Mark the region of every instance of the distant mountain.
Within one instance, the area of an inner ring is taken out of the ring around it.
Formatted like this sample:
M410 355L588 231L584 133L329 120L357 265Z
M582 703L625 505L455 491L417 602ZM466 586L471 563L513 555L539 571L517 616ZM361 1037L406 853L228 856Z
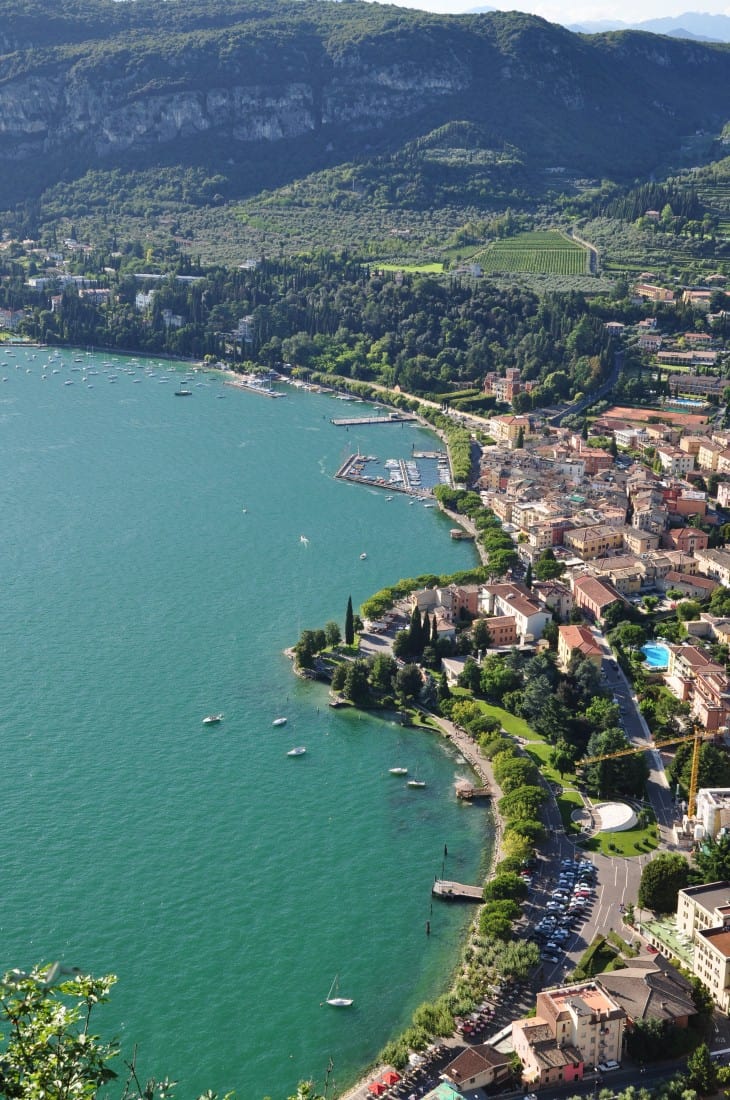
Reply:
M568 25L568 29L576 32L592 34L615 30L635 29L651 33L702 41L730 42L730 16L725 15L694 12L689 12L673 17L664 17L638 22L627 23L616 20L605 20Z
M121 194L125 170L157 168L191 172L188 190L194 202L221 201L294 180L306 172L397 150L440 127L457 122L476 127L484 148L518 150L527 170L568 167L586 175L630 179L677 155L684 137L699 130L717 134L730 117L730 46L677 40L633 31L582 36L538 18L515 12L444 16L369 3L322 0L140 0L128 4L96 0L3 0L4 16L0 28L0 208L40 195L51 183L68 186L90 169L119 172Z

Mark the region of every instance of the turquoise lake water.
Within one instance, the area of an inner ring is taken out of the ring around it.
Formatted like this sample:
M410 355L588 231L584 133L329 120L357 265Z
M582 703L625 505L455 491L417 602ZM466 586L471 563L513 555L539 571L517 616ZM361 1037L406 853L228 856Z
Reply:
M485 811L456 804L452 784L468 771L447 742L384 720L328 709L326 687L296 680L282 651L305 629L343 620L348 595L356 607L372 592L401 577L470 567L474 547L450 540L448 519L403 497L336 481L332 476L348 453L407 458L413 447L433 448L434 436L414 427L334 428L328 418L368 409L291 389L282 401L233 390L214 377L196 376L190 398L173 396L180 377L167 366L81 353L19 350L0 353L2 656L0 669L3 766L0 775L3 844L2 969L59 959L93 973L115 972L120 980L96 1027L120 1037L127 1058L136 1042L139 1073L174 1078L179 1098L234 1088L239 1098L284 1097L303 1076L322 1082L330 1056L339 1088L352 1081L421 1002L440 993L457 958L468 911L431 904L430 888L448 844L447 875L476 882L493 834ZM340 1012L320 1006L336 973L354 1008ZM409 790L387 771L403 763L427 781L426 790ZM202 727L201 718L212 710L225 712L221 726ZM307 755L289 759L286 750L301 743ZM286 727L272 728L276 715L287 715Z

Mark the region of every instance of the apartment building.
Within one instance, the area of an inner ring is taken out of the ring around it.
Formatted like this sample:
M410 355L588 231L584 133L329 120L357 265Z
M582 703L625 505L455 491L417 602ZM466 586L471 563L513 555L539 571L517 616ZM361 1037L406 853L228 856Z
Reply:
M513 1048L523 1064L523 1080L534 1087L561 1082L570 1082L582 1078L584 1069L609 1060L620 1061L626 1013L619 1003L596 982L584 982L537 993L535 1017L512 1021Z
M644 283L639 283L634 286L633 294L640 299L659 302L668 302L670 303L674 301L674 291L654 284Z
M663 591L672 590L679 592L685 598L699 600L708 599L717 586L717 582L698 575L693 576L671 569L661 580L656 583L657 588Z
M697 793L696 816L703 826L707 835L715 840L722 829L727 830L730 826L730 788L701 788Z
M503 583L505 584L483 585L480 592L480 607L482 612L491 615L514 617L518 636L521 642L540 638L546 625L552 618L551 612L543 608L533 599L529 590L520 584Z
M697 549L695 555L700 571L709 577L719 581L723 585L730 586L730 552L725 550Z
M693 554L698 550L706 549L709 539L708 533L697 528L691 527L682 527L678 528L671 528L664 532L662 541L666 548L680 551L686 554Z
M662 466L662 470L676 477L684 477L694 469L695 458L693 454L688 454L675 447L663 445L656 448L656 454Z
M498 615L490 617L485 620L488 626L491 640L491 646L496 648L516 646L518 640L517 623L514 615Z
M730 720L730 684L723 665L713 661L705 651L692 644L668 645L669 659L665 682L674 695L682 701L690 703L690 712L708 732L716 732L727 725Z
M708 471L713 471L717 469L719 455L727 448L723 445L713 440L704 440L700 445L697 454L697 463L700 469Z
M623 543L623 533L621 528L603 524L598 524L590 526L578 528L565 532L563 539L564 545L585 561L603 556L622 547Z
M724 1011L730 1010L730 884L726 880L714 883L691 887L679 891L676 921L678 932L692 943L693 950L692 971L707 988L716 1004Z
M526 439L530 431L531 426L529 417L525 416L508 414L503 416L493 417L488 421L488 429L491 436L498 444L504 444L512 448L516 443L521 431Z
M644 530L631 526L627 526L622 529L622 539L625 546L629 550L634 554L640 555L658 548L660 539L659 534Z
M569 587L565 584L556 580L533 582L532 591L542 604L550 609L562 620L567 620L573 607L573 596Z

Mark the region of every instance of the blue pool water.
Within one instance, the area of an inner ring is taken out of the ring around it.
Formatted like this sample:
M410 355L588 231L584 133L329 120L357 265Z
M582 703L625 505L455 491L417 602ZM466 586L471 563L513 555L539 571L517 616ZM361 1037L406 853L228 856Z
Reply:
M645 656L647 665L651 668L656 669L667 669L669 661L669 651L666 645L657 641L652 641L647 643L643 646L641 651Z

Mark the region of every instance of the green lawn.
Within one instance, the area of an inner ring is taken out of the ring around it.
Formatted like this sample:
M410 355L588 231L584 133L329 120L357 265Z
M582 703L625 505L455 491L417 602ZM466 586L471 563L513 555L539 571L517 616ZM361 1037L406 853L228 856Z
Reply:
M480 708L488 715L498 720L507 733L530 741L539 740L538 736L524 720L512 714L501 707L478 700Z
M475 699L484 714L497 719L507 733L522 740L525 752L530 757L553 788L562 822L567 834L579 834L580 828L572 819L572 812L583 807L584 801L575 786L577 779L576 775L561 776L549 762L552 746L541 738L525 721L496 705ZM633 857L654 849L659 845L654 824L647 827L631 829L618 833L600 833L580 843L582 848L589 851L598 851L607 856ZM467 698L473 698L467 689L453 688L452 693Z
M652 824L648 827L626 830L622 832L598 833L581 845L585 850L598 852L609 857L614 856L633 857L638 856L657 847L656 826Z
M439 262L432 262L419 264L413 263L405 263L401 264L395 263L381 263L377 264L379 269L385 271L397 271L413 273L442 274L444 269L443 263Z

